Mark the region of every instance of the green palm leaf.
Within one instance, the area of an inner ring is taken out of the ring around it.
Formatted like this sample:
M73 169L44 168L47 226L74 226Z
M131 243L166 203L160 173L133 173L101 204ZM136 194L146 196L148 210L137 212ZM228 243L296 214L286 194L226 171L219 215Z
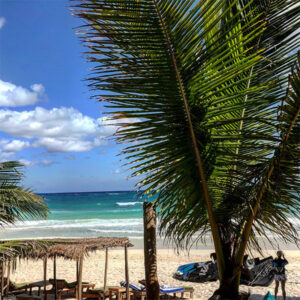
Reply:
M1 164L0 175L0 225L11 224L18 220L23 220L28 217L35 218L47 218L48 209L46 205L41 196L36 195L29 189L24 189L20 184L23 177L21 171L22 165L18 162L12 161L10 162L4 162Z
M283 106L284 114L278 119L277 114L286 90L288 73L295 61L300 34L300 6L293 1L225 0L190 1L186 0L120 1L101 1L85 0L77 5L74 13L87 22L82 32L84 41L89 50L87 54L89 60L94 66L88 83L98 100L107 102L108 113L121 122L121 127L116 134L117 141L127 144L122 152L134 176L142 176L138 186L148 196L156 195L160 218L160 227L166 236L174 239L178 246L187 245L196 237L204 239L208 231L212 234L217 253L222 292L226 284L239 281L241 259L250 236L253 245L259 249L258 236L266 233L265 229L273 228L273 232L278 233L278 226L273 226L276 220L290 230L287 239L292 240L296 234L287 217L292 209L282 210L271 217L272 212L285 204L298 205L299 197L288 197L296 189L291 183L294 170L290 171L292 164L300 161L291 158L291 152L279 154L284 157L277 169L286 168L282 174L291 172L277 189L277 198L271 198L272 189L266 189L266 171L282 144L283 128L289 128L291 119L285 114L291 109ZM251 214L259 199L259 207L263 206L267 211ZM267 181L277 185L276 171ZM283 190L281 203L275 204ZM126 117L136 122L126 122ZM263 222L266 228L258 228Z

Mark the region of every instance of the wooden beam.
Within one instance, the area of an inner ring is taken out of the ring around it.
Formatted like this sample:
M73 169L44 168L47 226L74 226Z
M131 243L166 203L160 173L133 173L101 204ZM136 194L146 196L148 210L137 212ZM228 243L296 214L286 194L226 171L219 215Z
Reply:
M105 294L107 283L107 277L108 261L108 248L106 248L105 251L105 264L104 279L104 296Z
M156 212L155 208L151 202L144 202L143 205L144 232L144 259L146 286L147 299L158 300L160 291L159 286L157 274L157 264L156 241Z
M44 285L44 299L46 300L47 298L46 290L47 288L47 256L46 256L43 261L43 269L44 275L43 273L44 277L43 275Z
M53 264L54 262L53 271L54 282L55 296L55 300L57 300L57 285L56 270L56 255L54 255L54 260Z
M78 290L78 300L82 300L82 280L83 264L83 254L80 258L79 263L79 270L77 286Z
M130 300L129 287L129 279L128 262L128 249L126 244L124 248L125 252L125 273L126 289L126 300Z

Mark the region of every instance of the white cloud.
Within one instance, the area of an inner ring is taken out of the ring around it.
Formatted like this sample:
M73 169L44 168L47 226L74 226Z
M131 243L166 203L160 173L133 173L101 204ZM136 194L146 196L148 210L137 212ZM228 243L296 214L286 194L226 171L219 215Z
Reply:
M50 160L35 161L31 161L26 159L21 159L19 160L25 167L40 166L49 166L53 164L54 164L56 163Z
M43 147L49 152L84 152L89 151L101 145L105 145L107 141L96 138L92 140L84 140L82 139L65 137L59 138L45 137L47 138L42 138L33 144L34 147Z
M4 17L0 17L0 29L3 27L6 21Z
M16 152L21 151L25 149L30 147L30 142L26 141L19 140L15 140L1 139L0 142L0 159L1 161L14 160L16 159Z
M37 162L36 161L32 161L25 159L21 159L18 161L24 165L24 166L29 167L36 165L37 165Z
M37 106L34 110L18 112L19 111L6 110L0 109L0 131L3 131L13 136L28 138L81 138L89 136L106 136L113 133L113 126L101 126L106 122L100 119L94 119L84 115L74 108L55 108L48 110Z
M29 147L43 147L48 152L84 152L89 151L96 147L103 146L107 144L106 138L113 135L116 131L121 123L126 122L133 122L137 120L129 120L125 118L119 118L116 120L111 120L107 117L103 117L96 119L84 115L76 109L63 107L59 108L54 108L50 110L39 107L32 110L22 112L6 109L0 109L0 131L4 132L8 135L18 138L27 139L26 141L21 141L16 139L4 145L0 145L5 152L12 151L17 152Z
M42 84L35 84L31 85L30 90L20 86L17 86L14 84L0 80L0 106L13 107L29 105L33 105L34 104L40 100L40 96L42 96L45 90Z
M2 150L2 151L7 152L16 152L21 151L25 149L30 147L30 142L26 141L18 140L13 140L3 145Z
M35 92L40 94L44 93L45 89L43 85L41 84L34 84L29 87Z

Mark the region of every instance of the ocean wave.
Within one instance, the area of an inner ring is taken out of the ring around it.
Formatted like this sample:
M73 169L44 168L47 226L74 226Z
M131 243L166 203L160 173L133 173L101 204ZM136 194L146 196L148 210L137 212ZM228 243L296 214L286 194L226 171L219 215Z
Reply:
M106 194L110 195L120 195L122 193L113 192L111 192Z
M13 225L8 225L2 228L5 230L14 230L12 231L18 230L37 229L54 228L52 229L61 228L100 228L98 229L105 228L119 228L141 227L143 223L143 220L139 218L132 218L130 219L88 219L66 220L51 220L29 221L17 222Z
M138 204L142 204L142 202L116 202L117 205L123 207L130 206L134 206Z
M130 230L126 229L112 230L110 229L106 230L108 229L103 230L99 229L90 229L88 230L92 232L111 233L128 233L126 234L130 233L143 234L143 230L142 229L140 230Z

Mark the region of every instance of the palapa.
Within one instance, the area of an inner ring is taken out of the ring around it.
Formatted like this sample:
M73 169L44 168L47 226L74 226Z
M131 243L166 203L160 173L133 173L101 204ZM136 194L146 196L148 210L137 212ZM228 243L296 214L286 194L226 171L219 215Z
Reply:
M55 295L55 299L57 299L56 277L56 258L59 257L66 259L76 260L78 266L79 264L79 273L77 273L78 295L78 299L82 300L82 266L84 257L88 256L89 252L111 248L124 247L125 249L125 274L128 276L127 248L134 246L130 243L129 238L123 237L122 238L116 237L99 237L95 238L72 238L68 239L64 238L56 239L49 239L21 240L13 241L11 242L22 243L24 247L22 251L18 254L13 255L14 258L40 259L44 259L44 290L45 296L47 295L46 290L46 276L47 258L54 258L54 267ZM126 299L129 299L129 287L127 287ZM105 274L107 271L107 255L106 253ZM106 275L104 285L106 287ZM3 287L1 290L1 295L3 292ZM12 258L10 254L8 257Z
M55 256L60 257L67 259L77 260L83 256L87 256L89 252L93 252L99 250L103 250L107 248L128 247L133 247L128 238L104 237L99 237L97 238L75 239L56 239L42 240L51 245L48 247L42 247L31 252L28 256L29 258L38 259L44 258L46 257L50 258Z

